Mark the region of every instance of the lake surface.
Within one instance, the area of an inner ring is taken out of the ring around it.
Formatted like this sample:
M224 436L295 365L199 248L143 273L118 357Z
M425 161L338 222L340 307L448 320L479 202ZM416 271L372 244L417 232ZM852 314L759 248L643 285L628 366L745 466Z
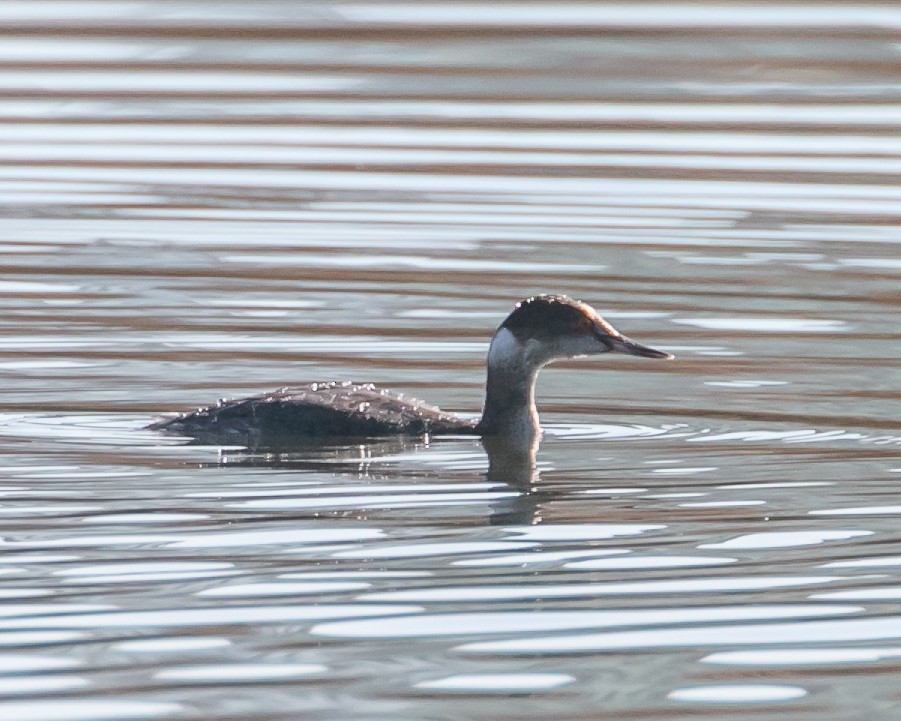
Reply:
M486 720L743 718L836 721L898 718L901 633L901 10L888 4L491 4L56 2L0 3L0 577L0 717L7 721L158 719ZM323 380L371 381L465 414L481 408L487 341L515 301L538 292L564 292L593 304L625 334L678 356L670 364L622 356L566 362L544 371L538 384L544 435L535 476L489 475L487 454L476 439L365 443L278 456L196 445L141 429L159 414L286 385Z

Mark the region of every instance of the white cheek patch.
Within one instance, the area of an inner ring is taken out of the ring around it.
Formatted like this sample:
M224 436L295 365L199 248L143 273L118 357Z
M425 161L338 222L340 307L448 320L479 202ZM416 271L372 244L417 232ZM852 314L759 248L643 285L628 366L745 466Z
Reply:
M523 350L522 346L511 331L505 328L501 328L496 333L491 342L488 355L488 362L489 366L495 366L508 367L521 361Z
M531 338L521 341L508 329L502 327L495 335L490 345L488 356L489 367L528 374L555 359L595 355L611 350L590 334L557 338L548 342L544 342Z

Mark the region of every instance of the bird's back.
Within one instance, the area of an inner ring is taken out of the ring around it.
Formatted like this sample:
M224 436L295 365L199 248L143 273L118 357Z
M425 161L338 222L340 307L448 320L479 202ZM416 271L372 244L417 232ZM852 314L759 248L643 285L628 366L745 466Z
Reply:
M314 383L306 386L282 388L276 391L237 400L223 400L216 405L152 424L149 428L191 437L201 442L257 446L282 444L309 438L354 438L405 435L413 436L473 433L475 423L416 400L393 394L369 384L359 385L348 383Z

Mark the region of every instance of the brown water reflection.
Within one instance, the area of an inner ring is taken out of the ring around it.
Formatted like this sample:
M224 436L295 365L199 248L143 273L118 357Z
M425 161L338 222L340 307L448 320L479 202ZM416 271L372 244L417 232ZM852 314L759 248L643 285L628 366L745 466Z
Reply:
M898 412L900 140L898 9L878 4L468 4L54 2L0 3L0 521L0 715L3 719L248 718L260 719L663 718L892 718L899 639ZM371 381L456 411L479 412L488 337L516 300L542 291L567 293L597 306L617 327L679 357L675 363L639 365L611 357L561 364L542 373L538 394L546 430L534 473L488 455L477 441L442 439L408 445L360 444L276 457L182 443L141 430L156 413L318 379Z

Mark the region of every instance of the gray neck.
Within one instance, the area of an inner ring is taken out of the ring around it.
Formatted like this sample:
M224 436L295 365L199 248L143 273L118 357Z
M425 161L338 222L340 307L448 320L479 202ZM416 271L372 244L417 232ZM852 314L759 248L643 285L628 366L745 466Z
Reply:
M485 405L482 418L475 430L481 435L501 437L518 446L529 447L540 433L539 419L534 399L534 389L538 371L542 364L534 361L529 357L528 349L520 345L509 331L502 329L494 336L489 350Z

